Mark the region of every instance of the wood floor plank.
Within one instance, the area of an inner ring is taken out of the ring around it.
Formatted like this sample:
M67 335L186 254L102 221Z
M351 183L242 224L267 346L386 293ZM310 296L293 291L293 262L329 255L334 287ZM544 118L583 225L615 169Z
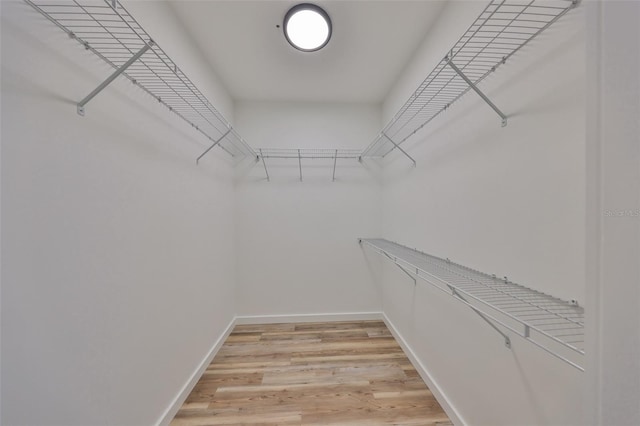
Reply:
M382 321L343 322L260 325L240 325L235 328L213 361L208 367L172 422L173 426L230 425L421 425L442 426L451 424L446 415Z

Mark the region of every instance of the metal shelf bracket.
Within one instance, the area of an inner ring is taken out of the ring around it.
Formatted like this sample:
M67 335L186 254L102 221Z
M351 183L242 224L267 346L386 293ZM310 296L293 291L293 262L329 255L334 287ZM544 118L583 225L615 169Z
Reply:
M507 116L486 96L466 75L455 65L448 55L445 59L448 66L452 68L469 86L473 90L499 115L503 121L501 123L504 128L507 124Z
M406 269L397 263L397 259L393 258L385 252L381 251L381 253L393 262L396 267L397 267L407 275L414 282L414 286L418 285L417 284L417 279Z
M413 167L416 167L416 161L402 148L391 139L386 133L382 132L381 135L382 136L383 136L391 142L394 146L396 148L401 151L404 155L412 161L413 165Z
M201 158L205 156L208 152L220 143L231 131L231 129L228 129L221 137L214 141L214 143L201 154L196 160L196 164L198 164Z
M259 154L259 156L262 161L264 169L266 176L267 181L270 182L270 179L266 164L264 154L263 156L262 149L259 149L260 156Z
M450 290L452 295L460 299L473 311L498 333L504 338L504 343L507 348L511 349L511 342L509 336L501 330L488 318L481 312L469 303L454 287L449 285ZM414 282L414 286L418 285L417 284L417 280L414 275L402 266L398 264L398 260L390 255L383 251L379 251L382 254L390 260ZM419 270L420 269L416 268L415 276L419 276ZM359 244L362 244L361 239Z
M99 93L104 89L114 80L135 62L154 45L154 41L149 40L141 49L126 62L114 72L102 83L88 95L77 104L77 113L82 116L86 115L85 114L85 105L95 97Z
M511 341L508 335L501 330L488 318L484 314L474 307L453 287L449 286L452 292L453 296L454 296L460 299L473 311L487 323L491 327L504 338L504 343L507 348L511 349Z

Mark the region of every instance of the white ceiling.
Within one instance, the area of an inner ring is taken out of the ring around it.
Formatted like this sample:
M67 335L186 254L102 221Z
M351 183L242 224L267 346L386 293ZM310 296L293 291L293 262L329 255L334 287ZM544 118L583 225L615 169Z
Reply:
M174 12L234 99L247 100L350 102L381 102L391 88L445 6L447 0L366 0L354 1L324 0L315 2L327 11L333 21L333 35L328 45L320 51L311 53L297 51L287 43L280 28L284 15L291 6L305 1L238 0L180 1L174 0L171 4Z

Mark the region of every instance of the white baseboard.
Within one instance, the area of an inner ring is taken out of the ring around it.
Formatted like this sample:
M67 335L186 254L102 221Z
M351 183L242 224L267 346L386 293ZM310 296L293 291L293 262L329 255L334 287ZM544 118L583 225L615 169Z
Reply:
M402 336L388 317L383 313L383 320L394 337L398 342L416 370L431 391L446 413L451 421L456 425L464 425L466 424L458 412L454 407L438 385L433 379L427 368L421 362L411 347Z
M312 314L271 315L251 316L236 316L236 324L265 324L282 323L305 322L341 321L352 321L375 320L382 320L384 315L380 312L360 312L356 313L336 313Z
M186 399L189 395L206 369L222 346L227 338L231 333L236 324L236 317L234 317L228 325L222 335L217 339L208 353L196 369L169 406L161 416L156 424L159 426L164 426L169 425Z

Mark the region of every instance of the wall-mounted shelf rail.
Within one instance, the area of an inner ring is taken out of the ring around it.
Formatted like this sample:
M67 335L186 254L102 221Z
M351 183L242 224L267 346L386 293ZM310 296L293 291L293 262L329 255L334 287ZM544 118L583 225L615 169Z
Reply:
M361 150L347 149L312 149L303 148L301 149L271 148L258 149L258 159L262 161L266 177L269 182L270 178L265 159L287 159L298 161L300 182L303 180L303 164L302 160L314 160L323 159L332 161L333 172L332 179L336 181L336 168L338 159L347 159L360 161L361 157Z
M507 116L479 89L478 84L530 41L556 21L576 4L578 0L492 0L465 33L431 72L374 140L362 153L362 157L384 157L397 148L415 164L415 161L400 147L403 143L470 90L474 91L500 116L503 127L507 124Z
M211 141L211 145L198 157L197 162L216 145L234 157L241 158L247 156L256 157L256 153L237 133L221 114L183 72L153 40L120 3L115 0L23 0L46 17L82 45L115 69L116 71L78 104L78 113L84 116L86 104L116 78L121 74L181 118Z
M489 275L437 257L382 239L361 239L360 243L370 247L393 262L414 280L418 278L451 295L477 313L505 338L505 342L509 348L511 343L504 329L509 330L556 357L583 371L584 345L584 309L576 305L512 282L507 279Z

